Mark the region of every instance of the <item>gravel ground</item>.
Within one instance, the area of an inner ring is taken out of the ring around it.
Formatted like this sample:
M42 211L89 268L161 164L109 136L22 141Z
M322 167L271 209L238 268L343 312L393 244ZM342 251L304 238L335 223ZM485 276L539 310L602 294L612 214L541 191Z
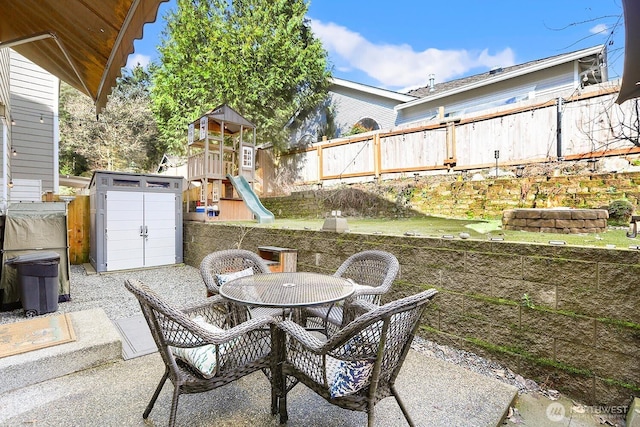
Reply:
M195 301L206 298L206 291L198 269L190 266L180 265L157 268L98 274L86 274L84 266L72 265L70 269L70 289L71 301L59 303L57 312L49 315L65 312L79 311L97 308L102 308L110 319L113 320L135 316L141 314L140 307L134 296L127 291L123 284L126 279L139 279L153 288L160 294L165 296L179 306L189 305ZM0 312L0 323L7 323L25 319L23 309L6 312Z
M183 265L119 272L95 274L87 274L83 266L74 265L70 266L70 286L71 302L60 303L57 312L48 314L53 315L63 312L81 311L96 308L102 308L111 320L132 317L140 314L140 308L136 300L126 289L123 284L125 279L138 279L148 284L158 292L179 306L185 306L206 298L205 288L197 268ZM469 352L438 344L416 336L412 346L415 350L463 367L482 375L487 376L517 387L520 393L540 391L540 387L534 381L526 379L495 362ZM20 309L7 312L0 312L0 324L25 320L24 311Z
M416 336L412 344L412 348L416 350L432 356L460 366L482 375L489 377L514 386L518 389L519 393L526 393L540 391L540 386L533 380L527 379L505 367L491 360L486 359L473 353L443 345Z

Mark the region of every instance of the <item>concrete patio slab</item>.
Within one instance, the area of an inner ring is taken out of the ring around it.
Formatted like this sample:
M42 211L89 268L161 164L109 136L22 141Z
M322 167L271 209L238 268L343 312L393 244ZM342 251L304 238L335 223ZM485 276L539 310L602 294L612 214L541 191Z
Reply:
M119 361L6 393L0 395L0 425L19 425L36 422L40 425L85 425L92 423L104 426L141 425L165 425L168 420L172 389L170 385L165 386L147 423L143 421L142 414L163 372L163 366L158 353L124 361ZM418 426L444 426L497 426L518 392L513 387L471 372L452 364L411 351L398 379L398 390ZM178 425L201 426L259 426L278 425L278 418L270 415L270 387L265 375L258 372L217 390L202 394L181 396L178 412ZM341 409L326 402L302 385L298 385L289 394L289 426L323 426L332 427L361 426L366 424L366 414ZM393 398L387 398L376 406L376 426L403 426L407 423Z
M120 337L111 321L102 309L93 309L70 313L71 320L76 336L76 341L12 356L0 358L0 394L19 388L69 374L116 360L120 360L122 349Z

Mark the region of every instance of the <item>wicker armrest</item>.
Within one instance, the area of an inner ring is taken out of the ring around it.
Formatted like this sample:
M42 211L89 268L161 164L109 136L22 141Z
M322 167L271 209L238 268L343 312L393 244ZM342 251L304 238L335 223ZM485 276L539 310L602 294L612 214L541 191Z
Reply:
M353 318L354 318L362 314L372 310L379 306L366 300L353 300L346 305L345 310L349 310L354 315Z
M211 344L220 344L234 339L252 330L263 328L274 322L271 317L259 317L254 319L250 319L222 332L214 332L208 331L193 321L189 326L190 330L201 339ZM226 308L228 303L224 298L219 295L215 295L206 299L206 300L181 309L182 313L191 318L200 315L209 323L222 328L228 315Z
M351 297L352 298L356 298L361 295L380 295L386 293L386 289L365 285L361 285L356 283L354 286L355 290Z
M188 315L197 314L201 314L200 311L205 310L210 310L214 306L219 306L223 308L226 301L219 295L214 296L210 297L205 300L201 301L182 307L181 310L184 313Z
M312 335L300 325L292 321L286 320L277 323L277 326L289 335L293 339L301 343L302 345L315 353L321 353L323 348L324 342Z
M208 322L217 326L221 326L226 323L228 316L226 302L221 296L215 296L181 308L180 311L190 318L201 316Z
M342 324L345 325L352 321L359 316L374 309L379 306L367 300L359 299L351 300L343 307Z
M189 326L190 332L202 340L204 344L215 344L217 345L226 343L242 336L252 331L264 328L274 322L274 319L270 317L260 317L258 318L248 320L232 328L224 330L221 332L212 332L205 329L196 323L190 320L191 324Z

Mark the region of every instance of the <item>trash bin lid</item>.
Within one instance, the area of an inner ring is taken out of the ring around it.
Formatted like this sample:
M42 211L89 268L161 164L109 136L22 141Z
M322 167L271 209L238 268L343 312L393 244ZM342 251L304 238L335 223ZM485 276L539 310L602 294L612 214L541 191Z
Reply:
M38 252L33 252L19 255L15 257L7 259L4 264L8 265L27 264L34 263L50 261L59 261L60 257L58 253L51 251L36 251Z

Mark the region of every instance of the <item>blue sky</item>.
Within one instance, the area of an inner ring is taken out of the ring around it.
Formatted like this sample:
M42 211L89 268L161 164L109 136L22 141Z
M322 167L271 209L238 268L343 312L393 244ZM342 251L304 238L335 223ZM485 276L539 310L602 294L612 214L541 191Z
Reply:
M494 67L513 65L606 43L608 51L609 79L621 78L624 52L624 24L620 0L536 0L483 0L433 1L418 0L380 1L311 0L308 13L314 32L322 41L328 53L334 76L364 84L400 91L428 85L428 74L434 73L436 82L446 81L486 71ZM175 0L161 4L157 22L145 25L143 39L134 42L135 51L129 58L129 65L139 63L143 65L158 58L156 47L159 43L166 11L175 7Z

